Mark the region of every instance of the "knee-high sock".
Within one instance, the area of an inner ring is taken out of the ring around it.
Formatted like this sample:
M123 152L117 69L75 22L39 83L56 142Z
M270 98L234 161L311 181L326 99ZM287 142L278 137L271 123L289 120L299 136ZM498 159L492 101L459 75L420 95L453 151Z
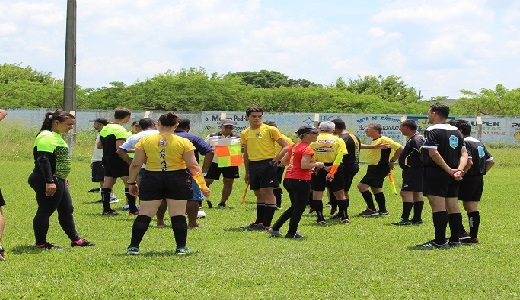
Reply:
M103 211L107 211L111 210L110 203L110 195L112 190L109 188L102 188L101 191L101 195L103 203Z
M379 192L381 193L374 194L374 197L377 203L378 203L379 211L387 212L385 211L387 211L386 207L386 203L385 196L383 192Z
M424 203L424 201L417 201L419 202L414 202L413 207L413 211L414 213L412 221L418 221L422 220L422 214Z
M459 241L460 227L462 224L462 217L461 213L455 213L451 214L448 214L448 220L451 234L450 239L451 242L457 242Z
M409 220L410 214L412 209L414 205L414 203L412 202L402 202L403 210L401 217L404 220Z
M281 208L282 202L283 191L281 187L277 187L279 188L274 188L273 191L274 195L276 199L276 206L279 208Z
M185 247L186 246L187 234L187 226L186 217L182 215L178 215L171 217L171 225L174 235L177 246L177 248Z
M265 203L257 203L257 215L255 223L258 224L263 222L265 218L265 216L266 208Z
M470 233L471 238L476 238L478 237L478 233L480 222L480 215L479 211L475 211L467 214L468 216L469 221Z
M131 212L135 212L137 211L136 202L136 197L130 194L129 192L129 188L125 188L125 194L129 207L129 211Z
M276 210L276 205L274 204L266 204L265 207L265 214L263 222L262 222L265 227L270 227L274 214Z
M435 242L440 245L444 244L446 241L446 229L448 222L448 215L446 211L441 211L433 213L432 214L433 223L435 230Z
M317 214L317 222L325 220L323 214L323 204L322 200L313 200L313 205L315 210Z
M361 193L367 205L368 209L375 210L376 210L374 202L372 197L372 193L370 191L366 191Z
M132 236L130 246L135 247L139 247L140 242L141 242L143 237L148 229L149 223L151 222L151 218L148 216L144 215L140 215L135 218L132 228Z
M347 200L345 199L339 199L336 201L339 209L339 216L343 219L344 219L348 218L347 205Z

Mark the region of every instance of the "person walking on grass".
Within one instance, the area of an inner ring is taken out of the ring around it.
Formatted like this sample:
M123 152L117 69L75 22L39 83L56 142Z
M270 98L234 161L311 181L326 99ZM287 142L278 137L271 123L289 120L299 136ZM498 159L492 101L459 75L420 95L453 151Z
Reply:
M382 135L382 126L377 123L371 123L366 127L365 132L366 136L372 139L371 146L376 146L379 144L389 144L389 148L383 149L374 148L368 150L367 161L368 165L367 172L358 185L358 189L363 197L367 205L367 209L359 214L362 217L368 217L387 216L389 213L386 207L386 200L382 189L384 180L390 171L394 169L394 165L403 150L402 146L390 138ZM378 205L379 210L376 209L372 195L372 193ZM390 158L391 151L395 151L393 156Z
M302 238L303 236L297 232L299 222L305 209L311 188L311 174L315 168L324 168L324 162L316 162L314 156L314 151L310 145L312 142L316 142L318 134L318 130L314 127L310 126L301 126L296 133L301 140L301 142L291 145L287 153L282 160L282 165L288 166L285 174L285 178L283 181L283 185L287 191L292 205L286 210L282 214L272 227L267 232L272 236L281 237L280 229L287 220L290 220L289 225L289 229L285 237L288 238Z
M2 243L2 239L5 227L5 219L3 214L2 207L6 204L0 188L0 261L2 261L6 259L5 250L3 247ZM0 109L0 121L4 119L7 115L8 113L6 110Z
M121 178L125 185L125 194L129 207L129 215L138 215L135 197L129 194L128 185L127 183L129 166L117 153L118 148L127 140L128 135L126 129L121 125L128 122L131 116L130 110L123 108L117 108L114 113L114 122L103 127L100 132L100 141L98 144L98 149L103 149L103 163L105 171L104 182L101 194L103 202L103 211L102 215L118 215L118 213L110 207L110 195L117 178Z
M320 132L317 138L317 141L312 143L311 146L316 154L315 157L316 161L324 163L325 167L312 174L311 184L313 192L313 200L310 206L316 211L317 217L316 223L324 225L326 222L323 213L323 204L322 199L325 189L328 188L336 197L339 210L339 223L349 223L350 221L347 209L347 203L344 191L344 179L343 168L341 165L344 155L347 154L346 146L344 140L333 134L335 127L335 123L328 121L319 123L319 128Z
M70 172L71 166L71 160L69 156L69 149L67 144L63 139L61 135L65 134L72 129L75 123L75 116L66 111L56 110L58 111L46 113L41 129L34 142L33 153L35 166L27 181L36 194L36 199L38 206L33 222L33 227L36 241L35 247L39 249L46 249L63 250L64 248L51 244L47 240L47 235L49 227L49 220L52 214L56 211L58 212L58 220L60 225L71 241L71 246L94 246L94 244L80 237L76 230L73 215L74 210L70 193L68 187L69 183L67 177Z
M226 208L226 203L232 191L234 180L239 177L239 166L218 167L218 163L216 155L215 155L211 164L205 176L206 183L209 188L214 180L219 180L221 173L223 177L223 188L221 194L221 199L218 205L219 210L220 209ZM239 137L233 133L235 122L230 119L225 119L221 121L220 131L209 135L206 139L206 141L210 146L221 145L231 145L235 140L239 141ZM207 200L208 207L211 205L209 200Z
M478 205L482 196L484 184L483 178L495 163L493 158L481 141L471 136L471 127L470 123L464 120L450 121L450 125L457 127L463 136L465 145L468 153L468 162L464 170L464 175L459 188L458 199L462 201L464 209L467 213L469 224L469 233L465 231L461 218L459 239L461 243L473 244L478 243L478 234L480 223L480 213L478 209Z
M459 187L467 162L468 155L463 137L457 127L448 124L449 107L445 105L432 105L428 112L428 119L431 125L424 131L425 142L422 149L422 155L425 167L424 174L424 193L428 198L432 211L432 217L434 228L434 239L416 246L421 249L443 248L460 245L459 236L462 217L457 201L458 197ZM449 223L451 234L448 242L446 238L446 228Z
M289 146L287 142L283 138L279 130L275 127L263 124L263 108L256 106L251 106L246 111L246 117L250 126L241 132L240 138L243 149L243 158L245 166L245 174L244 178L245 182L250 184L250 188L254 193L257 199L257 211L256 220L252 223L241 228L249 231L262 230L267 230L270 226L276 210L276 199L272 189L279 186L277 178L278 163L285 154ZM281 153L276 153L275 143L278 143L282 148Z
M193 193L191 179L195 180L205 196L209 198L210 190L206 187L201 169L196 160L194 153L195 147L188 139L179 136L173 133L178 124L178 117L172 112L161 115L158 121L158 129L160 133L143 137L135 146L135 155L129 170L129 177L130 193L134 196L140 196L141 209L133 224L131 240L126 252L129 256L139 254L140 244L148 228L152 218L156 213L162 201L166 200L171 219L171 225L176 243L175 255L185 255L190 254L190 250L186 245L187 236L186 207L187 199L191 198ZM137 176L143 164L147 164L139 186L136 181Z
M421 148L424 143L424 138L417 130L417 125L414 120L405 120L400 125L400 132L409 139L399 157L399 164L402 169L402 185L401 192L403 212L399 221L392 224L399 226L416 225L422 224L422 212L424 203L423 196L423 175L424 169L421 154ZM413 217L410 221L410 214L413 208L414 213Z

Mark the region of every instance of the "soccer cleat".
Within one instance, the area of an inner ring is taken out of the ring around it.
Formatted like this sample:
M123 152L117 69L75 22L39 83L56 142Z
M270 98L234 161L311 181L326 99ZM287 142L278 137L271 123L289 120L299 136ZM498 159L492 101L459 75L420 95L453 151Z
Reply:
M351 222L350 221L348 217L348 216L345 218L339 218L339 223L343 224L347 224Z
M262 223L252 223L250 224L245 226L239 227L247 231L258 231L265 230L265 228Z
M468 232L463 232L465 233L460 233L459 235L459 239L462 243L463 240L471 239L471 237Z
M137 247L129 246L127 249L126 254L129 255L138 255L139 253L139 247Z
M123 206L123 211L128 211L129 209L129 205L127 204Z
M372 210L368 208L367 209L359 214L359 216L364 217L375 217L379 216L379 212L375 210Z
M408 220L402 218L397 222L392 223L393 225L400 226L405 226L412 225L412 222Z
M106 211L103 211L102 215L119 215L119 213L114 210L110 210Z
M281 237L282 235L279 230L274 230L273 228L269 228L267 231L267 233L271 235L273 237Z
M181 248L177 248L175 252L175 255L182 256L189 255L191 252L189 248L185 247L179 247Z
M387 210L383 211L379 210L378 213L379 216L389 216L389 212Z
M303 236L297 232L296 233L292 235L290 234L286 234L285 237L286 238L296 239L303 238Z
M109 203L111 204L120 202L118 201L120 200L114 197L111 197Z
M72 241L71 244L72 247L78 246L81 247L91 246L95 246L95 244L86 240L82 238L76 241Z
M218 204L217 208L220 209L225 209L226 208L226 204L221 202L221 203Z
M46 250L56 250L60 251L65 250L65 248L46 242L45 244L37 245L35 245L36 248Z
M479 243L478 238L471 238L471 237L468 239L460 240L461 243L466 244L477 244Z
M457 247L461 246L461 242L459 241L453 242L448 240L448 246L451 247Z
M1 245L0 248L0 261L5 261L6 257L5 254L5 250Z
M422 219L416 220L412 219L411 222L412 225L419 225L423 224L423 220Z
M432 240L422 244L416 245L416 247L424 249L435 249L433 248L439 249L443 249L447 248L449 244L448 244L447 240L444 244L438 244L434 241L436 240Z
M318 225L326 225L327 224L325 220L318 220L316 221Z

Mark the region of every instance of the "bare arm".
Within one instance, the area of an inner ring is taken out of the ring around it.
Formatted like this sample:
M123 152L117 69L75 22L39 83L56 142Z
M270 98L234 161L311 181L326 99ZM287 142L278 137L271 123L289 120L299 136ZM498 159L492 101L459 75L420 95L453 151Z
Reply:
M210 190L206 186L204 178L202 174L202 170L196 160L195 156L194 151L188 151L183 154L183 158L185 161L187 166L191 173L194 180L195 180L205 197L209 197L210 193Z
M324 163L322 162L311 162L312 157L309 155L303 155L301 161L301 168L304 169L322 168L324 167Z
M136 183L137 176L140 170L142 165L146 162L146 155L144 151L140 149L136 149L135 155L133 160L130 165L129 169L129 173L128 182L132 183ZM129 190L129 193L134 196L138 196L138 186L135 184L129 184L128 186Z
M245 174L244 179L247 184L249 181L249 159L247 151L247 145L243 145L243 158L245 169Z
M404 149L404 147L402 146L396 150L392 158L390 159L389 164L390 169L393 170L394 168L395 163L399 158L400 155Z
M98 140L97 145L97 149L103 149L103 146L100 140L99 142Z
M124 150L120 148L118 148L118 150L116 152L122 160L123 159L127 164L131 165L132 161L129 156L127 152L127 151Z
M495 163L496 162L492 159L488 161L486 161L486 172L487 172L492 168Z
M202 173L207 173L212 163L214 155L214 154L213 150L212 152L205 153L204 160L202 168Z
M283 148L281 150L273 160L276 161L281 161L281 160L285 155L287 153L290 146L288 142L284 139L283 138L279 138L276 142Z
M2 120L7 116L8 112L5 110L0 109L0 121Z

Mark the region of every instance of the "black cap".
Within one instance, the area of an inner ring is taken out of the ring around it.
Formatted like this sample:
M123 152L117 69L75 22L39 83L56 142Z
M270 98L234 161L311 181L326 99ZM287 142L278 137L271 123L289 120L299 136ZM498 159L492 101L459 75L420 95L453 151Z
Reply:
M299 127L296 133L297 135L301 135L307 133L312 133L317 134L319 132L318 129L313 126L306 125L304 126Z
M93 121L95 122L102 123L100 124L106 125L108 124L108 120L104 118L97 118Z

